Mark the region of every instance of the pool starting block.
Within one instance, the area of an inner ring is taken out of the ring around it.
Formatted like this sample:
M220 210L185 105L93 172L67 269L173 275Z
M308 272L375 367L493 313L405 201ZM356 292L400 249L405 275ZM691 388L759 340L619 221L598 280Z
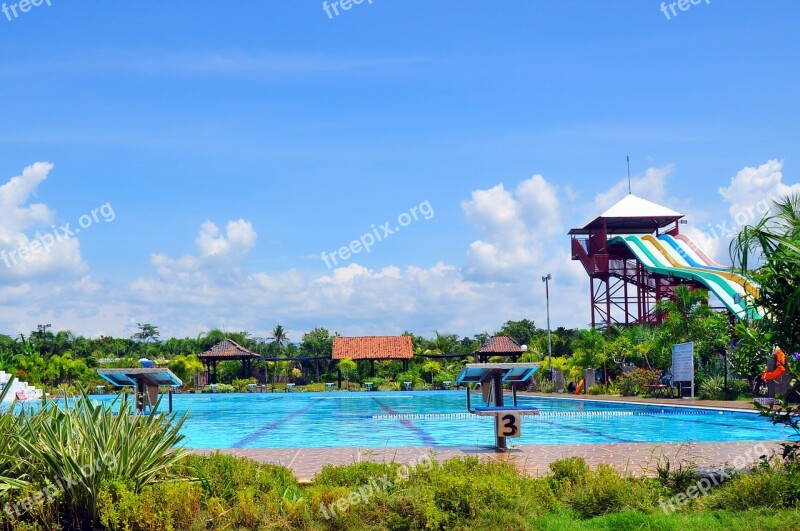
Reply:
M466 406L468 411L474 415L495 417L496 449L501 450L507 450L507 438L521 437L521 417L527 415L539 415L539 410L535 408L518 408L516 387L512 385L513 406L504 405L503 383L524 383L531 379L539 368L539 363L482 363L480 364L466 364L456 379L457 384L466 384ZM471 407L470 384L480 383L485 407Z

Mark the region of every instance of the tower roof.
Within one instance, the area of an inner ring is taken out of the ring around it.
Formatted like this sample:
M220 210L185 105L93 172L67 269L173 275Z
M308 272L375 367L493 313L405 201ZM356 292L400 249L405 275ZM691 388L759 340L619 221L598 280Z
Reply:
M683 215L673 210L632 194L629 194L581 229L573 229L569 234L578 234L587 233L605 227L609 233L651 233L662 227L678 221Z

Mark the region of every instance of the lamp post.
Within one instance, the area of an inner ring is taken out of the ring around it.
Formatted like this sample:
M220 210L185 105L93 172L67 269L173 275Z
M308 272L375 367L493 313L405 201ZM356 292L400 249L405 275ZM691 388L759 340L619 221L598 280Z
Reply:
M548 352L549 372L550 380L553 381L552 353L551 328L550 322L549 303L549 282L552 278L552 274L548 274L542 277L542 281L546 284L546 297L547 319L548 345Z

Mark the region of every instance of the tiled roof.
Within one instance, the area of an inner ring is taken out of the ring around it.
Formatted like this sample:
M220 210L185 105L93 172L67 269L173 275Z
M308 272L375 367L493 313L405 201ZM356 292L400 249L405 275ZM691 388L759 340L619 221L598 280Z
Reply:
M355 360L368 359L413 359L413 350L411 336L371 336L369 337L338 337L334 338L332 359L337 360L348 358Z
M260 358L260 355L250 351L231 339L227 339L217 344L207 351L197 356L201 359L208 358L224 358L235 359Z
M488 354L499 354L522 353L523 351L519 344L509 337L505 336L495 336L486 341L475 353Z

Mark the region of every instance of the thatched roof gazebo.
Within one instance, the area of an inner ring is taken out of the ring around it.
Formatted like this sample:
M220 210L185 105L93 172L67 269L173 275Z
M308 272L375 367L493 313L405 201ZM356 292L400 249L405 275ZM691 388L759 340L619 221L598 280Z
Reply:
M243 373L246 375L250 374L252 360L262 358L259 354L252 352L231 339L225 339L197 357L206 365L206 371L209 384L217 384L217 363L220 361L241 361Z
M374 375L374 360L401 360L403 364L403 370L408 370L408 361L413 358L412 338L408 336L367 336L365 337L336 337L333 342L332 359L338 361L349 358L355 361L369 361L371 365L371 375ZM341 388L341 376L339 385Z
M479 349L474 352L475 362L484 363L488 362L489 358L497 356L504 356L511 357L513 362L516 363L518 359L526 350L521 347L518 343L511 338L506 336L496 336L488 339Z

